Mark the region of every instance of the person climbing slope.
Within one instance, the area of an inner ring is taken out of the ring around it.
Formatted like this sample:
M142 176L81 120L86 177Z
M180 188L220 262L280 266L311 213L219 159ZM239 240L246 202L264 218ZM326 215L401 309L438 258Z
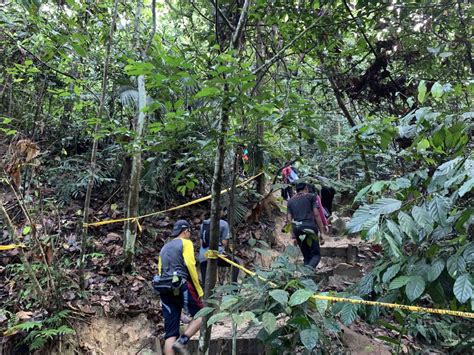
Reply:
M299 178L295 170L289 161L285 162L285 166L282 170L283 183L288 185L288 186L282 189L282 197L286 200L290 199L293 195L293 192L291 184L293 184L296 180L300 179Z
M185 347L190 338L199 330L202 322L202 318L194 319L189 323L184 333L180 336L180 321L181 313L183 308L193 317L203 306L201 299L204 293L199 282L197 270L193 244L190 238L191 234L189 222L183 220L179 220L174 224L171 236L175 238L165 244L161 250L158 261L158 274L153 280L153 287L160 295L164 319L165 331L165 342L164 355L184 354L188 353Z
M313 194L315 197L316 202L318 207L318 211L323 225L325 234L329 234L329 220L328 222L329 213L324 207L322 204L319 192L315 185L313 184L308 184L307 187L308 193ZM324 241L321 237L320 244L320 245L324 245Z
M291 222L292 226L292 237L299 246L302 252L304 259L304 265L308 266L315 269L319 263L321 258L319 239L317 238L319 229L322 238L326 233L318 209L318 204L313 194L308 193L307 186L303 181L296 184L296 195L291 198L288 202L287 220L287 224Z

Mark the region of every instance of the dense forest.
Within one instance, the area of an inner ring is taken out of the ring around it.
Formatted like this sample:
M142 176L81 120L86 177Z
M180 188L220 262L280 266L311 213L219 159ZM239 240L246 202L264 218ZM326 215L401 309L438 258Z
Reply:
M208 261L206 279L199 352L216 353L210 335L225 323L232 325L231 353L343 353L347 345L342 339L345 328L367 335L389 353L472 353L474 349L473 321L474 315L474 189L472 4L463 0L132 0L0 0L0 332L0 354L160 353L164 331L160 297L150 285L161 249L170 238L175 220L188 220L196 254L200 248L198 234L202 220L210 218L210 250L218 249L221 211L225 211L230 233L230 249L254 275L241 272L237 283L224 283L215 258ZM335 240L360 240L358 261L343 261L347 267L364 266L354 281L327 288L323 270L334 274L333 256L323 254L321 267L310 273L299 258L298 248L285 241L290 233L284 217L288 211L279 191L290 186L281 173L291 163L302 182L334 188L336 194L327 251ZM140 319L137 341L127 334L129 348L96 347L81 339L81 327L106 319L127 326ZM313 298L315 294L463 312L461 317ZM239 328L256 328L253 352L237 351ZM158 344L141 344L147 329Z

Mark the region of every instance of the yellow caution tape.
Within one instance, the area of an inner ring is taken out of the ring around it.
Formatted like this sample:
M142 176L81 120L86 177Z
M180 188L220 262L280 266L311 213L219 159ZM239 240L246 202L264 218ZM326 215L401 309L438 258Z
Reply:
M345 302L355 304L359 304L405 310L413 312L427 313L436 314L456 316L461 317L474 319L474 312L465 312L442 309L436 309L424 307L404 305L374 301L361 300L342 297L330 296L318 294L315 294L311 297L316 300L324 300L334 302ZM207 256L209 258L219 258L225 261L231 265L241 270L251 276L256 276L260 279L266 282L273 287L277 287L277 285L252 271L247 269L243 266L227 258L223 254L219 254L216 250L209 250Z
M20 248L22 248L27 247L23 244L12 244L8 245L0 245L0 251L9 250Z
M188 202L184 204L167 209L147 214L139 216L124 218L106 220L90 223L84 224L84 227L100 226L103 225L128 221L136 222L140 231L142 227L139 223L139 219L141 219L153 216L180 209L211 199L213 195L209 195L204 197ZM259 176L263 174L263 171L238 184L236 187L240 187L245 185ZM228 188L221 191L221 195L228 192L232 189Z

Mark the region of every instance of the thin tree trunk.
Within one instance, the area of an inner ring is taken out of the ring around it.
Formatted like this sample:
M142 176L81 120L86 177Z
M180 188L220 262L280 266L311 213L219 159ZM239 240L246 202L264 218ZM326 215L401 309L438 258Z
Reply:
M229 89L226 83L224 86L224 97L222 103L218 144L217 152L215 157L212 189L211 212L211 225L209 247L210 250L217 250L219 242L219 231L221 199L220 192L222 190L223 170L225 151L225 139L229 123L229 118L231 110L231 103L229 97ZM244 29L248 14L250 0L245 0L240 15L236 28L231 38L230 50L239 49L242 34ZM206 272L205 295L206 303L208 306L207 301L213 290L216 282L217 274L217 259L209 259ZM207 353L209 346L212 327L207 328L207 322L210 316L205 316L201 328L201 334L199 342L199 352L203 354ZM216 33L219 33L218 28L216 28ZM217 2L215 7L217 8Z
M232 245L231 243L232 249L232 257L234 257L235 250L236 244L235 221L235 198L236 182L238 174L239 164L239 152L237 151L234 156L233 166L232 169L231 184L229 194L229 201L228 218L229 228L231 239ZM234 266L232 266L230 274L232 275L234 270Z
M146 115L143 111L146 105L146 100L145 77L141 74L138 78L138 115L136 127L136 138L133 147L133 158L131 171L130 184L127 206L127 218L137 216L139 212L139 203L140 177L142 164L141 159L141 143L146 119ZM135 252L135 245L137 233L137 223L130 221L125 222L124 244L125 262L124 264L125 268L131 267Z
M263 150L264 138L264 125L259 119L256 126L256 134L255 157L255 164L256 172L261 172L264 168L264 154ZM257 36L258 40L257 49L259 53L256 54L256 64L257 68L263 66L264 50L264 45L261 30L260 24L258 24L257 29ZM262 174L257 178L256 183L257 184L256 189L261 196L265 196L265 174ZM253 91L254 95L258 96L260 93L260 89L262 81L266 71L260 71L255 75L257 75L256 82L256 86Z
M90 172L90 176L86 192L83 215L83 226L81 242L81 250L79 264L79 281L81 289L84 289L85 285L84 271L85 263L85 257L88 246L88 229L87 224L89 221L89 213L92 190L94 183L94 178L96 170L98 145L98 140L97 136L100 128L100 119L102 118L104 110L106 93L107 93L109 64L113 38L118 10L118 6L119 0L115 0L113 9L112 18L106 49L103 73L101 94L99 104L98 115L97 113L98 120L94 129L93 143L91 157Z
M214 162L214 166L213 181L211 190L212 196L211 205L209 250L218 250L220 228L219 228L221 213L221 198L220 191L222 190L223 170L225 151L225 135L226 137L229 122L230 104L227 96L228 92L228 88L225 84L224 95L225 95L222 106L219 132L218 147ZM217 259L209 259L207 264L205 288L205 294L206 306L212 306L206 303L215 287L217 276ZM199 349L201 354L205 354L208 350L210 341L211 327L207 328L207 323L208 317L205 317L201 328L200 345Z

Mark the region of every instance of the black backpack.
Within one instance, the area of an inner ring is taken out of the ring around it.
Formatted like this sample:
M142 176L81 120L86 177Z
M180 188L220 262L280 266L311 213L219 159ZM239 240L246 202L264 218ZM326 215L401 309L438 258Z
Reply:
M201 236L202 244L203 248L207 248L209 247L210 235L210 222L204 222L202 226L202 231Z

